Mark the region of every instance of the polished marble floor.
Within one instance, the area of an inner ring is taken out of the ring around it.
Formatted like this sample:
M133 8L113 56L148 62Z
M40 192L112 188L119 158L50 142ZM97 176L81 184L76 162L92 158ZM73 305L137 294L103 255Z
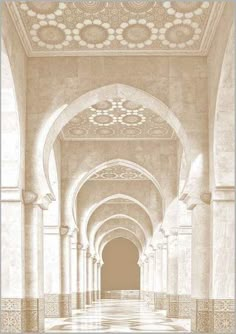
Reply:
M46 319L46 333L96 333L100 332L115 333L137 332L170 333L176 332L179 333L186 333L190 332L190 320L172 319L165 317L166 311L152 311L145 302L134 300L121 300L110 299L97 302L83 311L75 310L72 317L63 319Z

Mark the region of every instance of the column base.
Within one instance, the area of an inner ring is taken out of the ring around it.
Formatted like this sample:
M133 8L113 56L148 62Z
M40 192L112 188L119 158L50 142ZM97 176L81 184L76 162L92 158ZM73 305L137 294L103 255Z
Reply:
M72 309L73 310L77 309L77 293L75 292L71 294Z
M155 293L153 291L149 291L148 294L148 300L147 301L150 306L154 306L154 297Z
M155 293L154 296L154 304L155 310L166 310L166 294L164 293Z
M98 291L94 290L93 292L92 290L92 300L96 302L98 298Z
M232 299L192 299L191 306L192 306L191 313L191 330L194 332L206 332L223 334L224 333L235 333L235 301Z
M87 291L86 294L86 305L91 305L92 303L92 291Z
M22 333L24 330L24 318L23 303L23 299L19 298L2 298L1 301L1 333Z
M10 333L29 333L36 332L40 333L44 331L44 298L23 298L25 299L17 298L1 298L1 332Z
M51 318L70 317L72 314L72 306L71 295L69 294L45 294L45 317L47 318Z
M86 303L86 292L81 292L77 293L77 304L76 308L79 309L85 309Z
M178 295L167 295L166 302L167 300L167 317L172 318L178 318Z

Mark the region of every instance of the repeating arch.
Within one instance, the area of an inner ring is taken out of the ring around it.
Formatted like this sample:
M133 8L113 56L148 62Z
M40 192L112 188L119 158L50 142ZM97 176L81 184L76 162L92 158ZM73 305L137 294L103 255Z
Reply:
M38 176L42 181L37 183L41 189L40 191L44 193L51 192L51 188L48 173L48 165L49 155L54 142L62 129L72 118L90 106L99 102L100 101L116 97L129 99L131 102L140 103L146 108L148 108L152 110L165 120L175 131L186 153L189 169L191 164L191 151L185 130L176 116L162 101L142 90L126 85L117 83L115 84L104 86L91 91L79 97L69 105L62 105L42 127L37 139L37 142L41 141L41 150L37 144L37 156L39 160L39 165Z
M119 222L119 225L115 225L114 222L114 220L110 219L109 219L102 225L100 227L97 231L95 236L94 245L94 249L97 249L97 245L99 245L103 237L106 233L108 233L114 229L118 228L124 228L135 234L138 238L138 239L144 248L147 240L146 239L142 229L136 223L129 221L129 225L126 224L128 223L124 221Z
M120 199L125 199L130 201L136 204L140 207L141 207L144 212L146 213L150 220L150 224L151 230L151 232L154 225L154 221L153 223L150 215L146 207L140 202L136 199L130 196L122 194L114 194L116 195L109 196L105 198L101 201L93 205L88 212L84 220L82 221L80 227L79 225L80 231L80 236L82 240L82 242L86 244L88 243L87 234L87 227L90 219L95 210L107 202L111 201L109 200Z
M129 215L121 214L116 214L111 216L110 216L103 221L97 224L93 229L88 237L89 237L89 242L90 246L93 246L94 244L95 239L96 235L97 232L102 225L111 219L121 218L130 220L132 222L138 225L143 232L145 239L148 240L148 239L151 235L148 231L140 222Z
M123 228L118 228L105 235L97 249L96 252L99 258L102 259L102 254L103 250L107 243L114 239L121 237L129 240L136 246L139 252L139 257L141 257L142 253L142 247L139 241L135 235L131 232L130 231Z

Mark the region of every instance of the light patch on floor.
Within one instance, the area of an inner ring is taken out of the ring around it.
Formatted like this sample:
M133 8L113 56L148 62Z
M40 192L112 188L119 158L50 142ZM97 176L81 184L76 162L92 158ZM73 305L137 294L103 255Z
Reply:
M55 319L46 319L45 324L46 333L67 333L90 332L124 333L125 332L144 332L167 333L174 332L183 333L190 332L190 320L182 319L172 319L166 317L166 311L152 311L145 302L134 300L114 300L103 300L94 303L84 311L76 310L73 311L73 316L69 318Z

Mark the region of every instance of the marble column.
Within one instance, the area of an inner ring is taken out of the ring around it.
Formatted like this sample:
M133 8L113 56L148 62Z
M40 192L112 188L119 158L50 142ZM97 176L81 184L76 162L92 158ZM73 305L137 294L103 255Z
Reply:
M77 233L74 232L71 239L71 297L72 309L76 309L77 307L77 277L78 269L77 271L78 260L77 255L78 257L77 240Z
M147 301L148 301L148 294L149 290L148 283L148 259L147 256L144 260L144 300Z
M154 269L155 261L154 257L155 253L153 252L149 254L148 259L148 291L148 301L150 305L154 305Z
M210 267L210 236L211 232L210 227L210 218L209 193L204 193L198 198L190 198L186 200L187 208L192 210L192 247L191 256L192 260L191 269L191 328L193 331L204 332L210 331L210 317L212 310L209 298L209 291L210 277L209 273Z
M177 242L178 241L177 236L177 230L173 230L169 232L167 239L167 317L169 317L173 318L178 317L178 298L177 293L178 293L177 289L178 283L178 273Z
M87 282L86 299L86 303L87 305L91 305L92 303L93 284L93 262L92 255L88 250L87 253Z
M82 244L78 243L77 246L77 294L77 308L80 309L84 309L86 305L86 255L87 249Z
M211 211L211 252L210 275L210 299L212 311L210 321L210 330L215 333L235 333L235 256L234 258L235 250L235 191L234 187L218 187L212 192Z
M178 317L182 319L187 318L191 318L191 248L192 230L192 226L179 226L178 229L178 307Z
M155 293L154 297L155 309L158 310L165 310L166 308L166 302L165 304L166 296L166 289L167 267L167 250L166 243L162 242L164 243L157 244L157 247L155 253L155 270L154 274L155 278L154 283L154 289Z
M25 234L25 259L24 263L25 273L25 297L23 301L24 331L27 332L34 332L43 331L44 327L44 301L43 262L43 209L47 209L47 206L42 203L40 204L36 202L37 196L34 192L24 192L25 210L25 224L24 228Z
M101 270L102 264L101 259L99 262L98 260L97 267L97 284L98 298L100 301L101 297Z
M93 282L92 280L93 286L93 294L92 298L94 302L95 301L97 300L98 288L98 283L97 278L98 280L97 274L98 276L97 263L97 259L95 255L92 260L93 260Z
M142 260L140 259L138 263L140 268L140 299L143 300L143 296L144 284L144 264Z
M23 307L24 301L24 250L24 203L22 197L22 191L17 188L1 188L1 272L5 274L1 276L1 324L0 333L22 333L24 330L24 311Z
M44 287L45 309L45 318L60 318L61 316L61 261L61 239L60 226L44 226Z
M62 317L68 317L72 315L71 291L71 235L70 230L68 226L62 226L61 229L61 284L61 313Z

